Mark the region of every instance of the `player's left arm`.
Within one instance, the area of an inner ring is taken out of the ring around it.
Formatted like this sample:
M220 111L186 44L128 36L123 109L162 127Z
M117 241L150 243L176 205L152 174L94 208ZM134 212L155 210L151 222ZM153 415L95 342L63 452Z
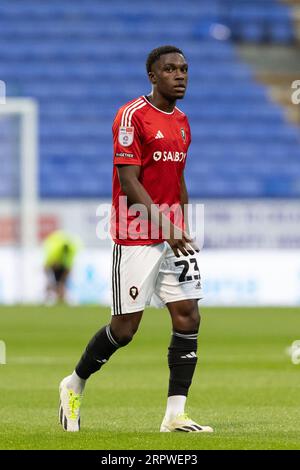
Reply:
M184 172L183 172L181 177L180 188L180 203L184 218L185 228L187 232L188 234L189 232L188 213L187 209L188 199L188 194L186 185L185 181Z
M183 171L181 178L180 187L180 203L184 219L185 229L185 230L190 236L190 231L188 217L188 204L189 202L188 193L185 180L184 173ZM200 251L198 246L195 242L194 239L190 244L195 250L196 251Z

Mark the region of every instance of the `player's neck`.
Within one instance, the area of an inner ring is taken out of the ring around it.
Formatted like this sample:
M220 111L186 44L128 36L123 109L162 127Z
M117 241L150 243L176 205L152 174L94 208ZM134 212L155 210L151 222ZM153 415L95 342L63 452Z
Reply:
M152 105L161 110L162 111L170 113L173 111L176 105L176 100L172 101L167 100L166 98L161 95L154 92L153 92L146 96L146 97Z

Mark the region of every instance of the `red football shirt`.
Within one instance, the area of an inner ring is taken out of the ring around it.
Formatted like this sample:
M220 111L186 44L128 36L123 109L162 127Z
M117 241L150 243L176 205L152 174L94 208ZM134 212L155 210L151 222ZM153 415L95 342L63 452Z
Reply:
M163 242L162 234L147 222L139 223L140 212L135 210L127 204L120 186L117 170L117 164L134 165L141 165L141 170L139 180L149 194L155 204L160 206L164 204L170 207L180 206L180 194L181 178L185 165L188 150L191 140L190 127L186 115L175 107L171 113L160 110L151 104L145 97L141 96L140 98L133 100L121 107L117 113L112 127L114 148L113 189L112 202L111 233L113 240L117 243L125 245L143 245ZM179 216L180 222L173 212L164 211L176 225L182 226L182 215Z

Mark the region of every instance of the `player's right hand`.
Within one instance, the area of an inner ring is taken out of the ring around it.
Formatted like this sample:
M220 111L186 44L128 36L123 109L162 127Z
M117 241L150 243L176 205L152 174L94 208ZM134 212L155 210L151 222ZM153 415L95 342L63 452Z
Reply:
M181 231L181 234L177 227L173 227L175 228L171 231L170 238L166 240L168 242L176 257L180 257L181 255L188 256L195 253L200 251L200 250L194 239L188 235L185 231Z

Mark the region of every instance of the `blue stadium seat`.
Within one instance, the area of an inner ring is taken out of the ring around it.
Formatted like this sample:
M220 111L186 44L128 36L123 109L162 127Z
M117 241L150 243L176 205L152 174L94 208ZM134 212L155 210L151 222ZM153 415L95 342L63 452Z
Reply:
M171 12L168 2L132 0L125 10L123 1L75 0L54 0L50 2L9 0L1 0L0 8L0 78L6 81L8 94L12 96L33 96L40 102L40 193L43 198L104 197L110 196L112 167L111 124L117 109L126 102L151 90L144 65L147 52L161 43L174 43L184 50L190 63L190 82L186 100L177 104L190 118L193 136L186 172L192 196L199 197L291 197L300 195L300 129L286 123L282 109L270 101L265 87L256 82L251 67L241 61L231 40L217 40L212 35L211 25L218 22L231 28L231 39L254 42L265 41L288 43L294 40L290 9L276 0L244 0L226 0L226 5L218 0L188 0L176 3ZM17 150L13 147L15 127L0 121L0 156L1 174L0 197L15 194L17 181L11 165L7 164L7 154Z

